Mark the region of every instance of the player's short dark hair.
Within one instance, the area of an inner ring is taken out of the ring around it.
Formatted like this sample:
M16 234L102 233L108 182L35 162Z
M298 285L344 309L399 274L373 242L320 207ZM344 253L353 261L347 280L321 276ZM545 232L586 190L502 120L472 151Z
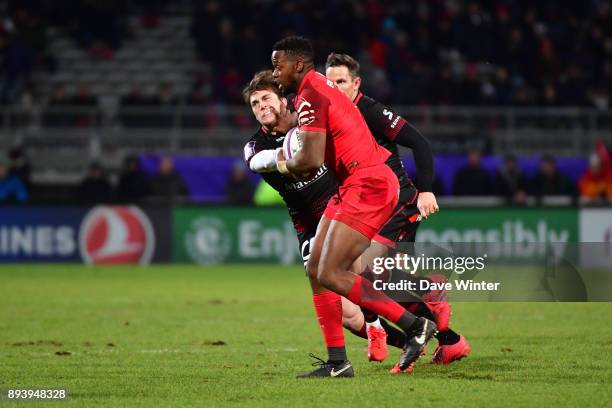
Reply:
M327 58L325 68L326 70L331 67L346 66L352 78L360 77L360 65L354 58L347 54L337 53L330 53Z
M263 70L256 73L252 79L245 87L242 91L242 95L247 105L250 105L250 98L253 93L257 91L269 90L275 93L280 97L282 96L281 92L278 86L274 81L271 70Z
M289 55L294 56L300 56L306 61L314 61L314 54L313 47L311 41L303 37L297 36L290 36L280 40L273 45L273 51L283 51Z

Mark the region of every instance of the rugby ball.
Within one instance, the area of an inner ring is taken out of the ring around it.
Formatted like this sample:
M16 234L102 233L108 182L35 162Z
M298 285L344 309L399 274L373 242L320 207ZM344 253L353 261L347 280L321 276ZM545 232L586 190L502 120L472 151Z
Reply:
M302 143L299 135L299 131L296 126L288 131L285 137L283 144L283 151L285 159L288 160L292 158L302 147Z

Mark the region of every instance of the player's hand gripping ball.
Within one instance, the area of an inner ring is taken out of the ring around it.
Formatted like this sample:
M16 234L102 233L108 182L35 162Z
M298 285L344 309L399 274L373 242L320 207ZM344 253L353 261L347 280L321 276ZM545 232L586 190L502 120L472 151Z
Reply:
M298 128L294 127L289 130L286 135L283 144L283 153L286 161L290 159L302 148L302 142L300 137Z

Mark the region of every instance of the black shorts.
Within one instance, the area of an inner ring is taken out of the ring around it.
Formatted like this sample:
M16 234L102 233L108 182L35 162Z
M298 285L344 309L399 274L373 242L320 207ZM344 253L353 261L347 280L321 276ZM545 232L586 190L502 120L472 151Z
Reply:
M391 217L383 227L373 239L373 240L395 248L395 243L408 242L414 242L416 237L416 233L421 221L420 213L417 207L418 190L412 185L406 185L401 187L399 201Z
M308 229L298 233L297 235L299 244L300 253L303 260L304 266L305 268L310 256L311 248L311 240L315 237L316 231L316 225L314 229Z

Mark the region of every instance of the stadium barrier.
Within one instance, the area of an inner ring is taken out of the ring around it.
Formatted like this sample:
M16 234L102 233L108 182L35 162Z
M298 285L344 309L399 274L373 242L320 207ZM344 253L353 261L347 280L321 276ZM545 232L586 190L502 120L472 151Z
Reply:
M301 258L292 224L284 208L206 207L178 207L174 208L123 206L97 206L92 208L78 207L1 207L0 212L0 262L80 262L94 264L147 264L153 262L195 263L204 265L226 263L260 263L301 264ZM439 213L424 222L419 229L417 241L425 243L443 244L461 242L493 242L518 243L516 257L528 257L543 243L612 242L612 209L540 208L455 208L451 211Z

